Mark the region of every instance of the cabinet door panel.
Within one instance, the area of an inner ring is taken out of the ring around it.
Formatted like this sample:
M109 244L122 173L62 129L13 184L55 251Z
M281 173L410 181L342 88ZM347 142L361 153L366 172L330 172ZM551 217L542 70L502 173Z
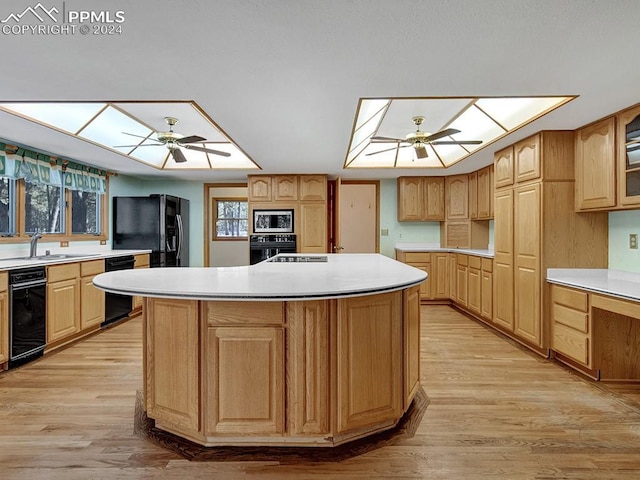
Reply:
M397 215L398 221L424 221L425 192L423 177L400 177L397 181L398 194Z
M272 200L272 176L248 176L248 198L250 202L263 202Z
M491 210L491 199L493 195L493 186L491 183L490 167L486 167L486 168L479 170L477 176L477 219L488 219L492 217Z
M493 290L494 322L509 331L513 331L514 323L513 249L513 189L505 189L496 191L495 198L494 249L494 286Z
M446 220L463 220L469 218L468 207L468 176L466 175L445 176L446 182Z
M337 431L344 432L368 425L399 418L402 414L403 399L402 390L403 381L402 354L402 291L374 296L358 297L338 300L337 341Z
M513 146L511 146L494 154L494 171L495 187L498 188L505 187L513 185L514 181L513 150Z
M468 283L468 267L463 265L457 264L457 280L456 284L457 296L457 303L465 307L467 306L468 298L468 289L467 291Z
M299 179L300 201L326 201L327 195L327 175L300 175Z
M300 205L301 218L300 222L301 228L301 233L299 236L301 243L297 250L302 253L326 253L327 249L327 208L325 203L304 203Z
M468 273L468 298L467 305L469 310L474 313L480 314L481 308L481 279L480 270L473 268L469 268Z
M273 177L273 184L272 188L274 189L273 196L275 201L296 201L298 198L298 177L295 175L278 175Z
M444 177L424 177L425 203L423 204L424 210L424 220L431 221L445 221L445 184Z
M468 175L468 201L469 215L470 219L478 219L478 172L473 172Z
M284 433L284 329L280 327L215 327L208 329L208 344L211 348L209 362L218 368L210 377L212 383L209 390L214 402L213 415L209 416L208 432L213 434L218 433Z
M0 364L9 361L8 321L8 295L6 291L0 291ZM6 276L6 273L0 273L0 276Z
M404 370L405 374L404 383L404 407L405 411L409 406L420 386L420 297L418 288L414 287L404 291L404 312L403 316L404 330L404 343L405 347Z
M93 276L81 277L81 328L82 330L99 325L105 320L105 292L97 288L93 285Z
M435 299L445 299L449 298L449 282L447 273L448 265L448 254L432 253L432 282L431 287L432 297Z
M481 316L486 319L491 320L493 312L493 305L492 307L493 299L492 297L493 293L493 273L482 270L481 275Z
M76 278L47 284L47 343L51 343L55 341L63 339L80 331L80 288L79 279Z
M517 183L540 178L541 174L540 149L540 135L535 135L515 144L514 149L514 154L516 178Z
M615 163L616 159L615 152L615 119L612 117L589 127L581 129L576 132L575 167L576 210L611 207L616 205Z
M640 204L640 166L640 157L637 150L638 142L633 140L637 135L638 124L640 124L640 105L618 114L617 119L617 159L619 171L618 190L618 200L620 205L636 205Z

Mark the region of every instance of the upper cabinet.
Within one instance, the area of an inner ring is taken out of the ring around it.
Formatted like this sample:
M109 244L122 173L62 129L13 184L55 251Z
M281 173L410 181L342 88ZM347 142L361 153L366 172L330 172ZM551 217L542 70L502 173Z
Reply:
M272 200L272 177L268 175L262 176L252 175L248 177L248 198L250 202L267 202Z
M531 180L539 179L541 175L540 152L540 135L535 135L515 144L514 149L515 181L519 183Z
M618 189L618 199L621 206L635 206L640 205L640 105L620 113L617 117L618 145L618 162L620 183Z
M300 199L302 201L326 201L327 197L327 175L299 175Z
M295 175L279 175L273 177L273 181L272 185L273 191L273 201L296 201L298 198L298 177Z
M493 179L494 169L493 164L477 171L477 219L480 220L493 218L493 198L494 194L493 187Z
M465 175L455 175L445 177L446 205L446 220L464 220L469 218L468 203L469 194L468 191L469 186L468 175L464 174Z
M495 153L494 158L494 164L495 186L497 188L508 187L514 184L514 176L513 161L514 155L513 146L508 147Z
M576 131L575 142L575 178L576 210L582 210L612 207L616 206L615 163L615 118L611 117Z
M593 211L602 210L607 211L636 208L640 207L640 104L618 113L576 131L575 146L575 207L577 211Z
M445 219L444 209L444 191L445 193L444 177L399 177L397 181L398 196L398 200L397 204L398 208L397 217L398 221L441 221Z

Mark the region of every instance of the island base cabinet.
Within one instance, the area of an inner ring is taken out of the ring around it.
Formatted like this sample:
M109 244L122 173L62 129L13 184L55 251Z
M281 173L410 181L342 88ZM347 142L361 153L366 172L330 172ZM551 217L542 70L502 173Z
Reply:
M402 317L402 291L372 296L358 297L338 300L337 315L337 431L341 433L389 420L395 420L401 417L403 410L403 402Z
M156 420L161 425L166 425L171 430L196 435L200 428L199 389L200 372L199 368L200 362L198 302L193 300L155 299L147 302L148 310L145 316L146 332L145 348L146 404L148 415Z
M208 377L209 385L208 393L211 407L207 420L207 434L279 434L284 432L284 329L280 327L212 327L207 330L209 355L206 361L215 367Z
M420 294L419 287L413 287L403 292L403 306L404 310L403 314L404 346L404 410L408 408L414 397L420 387Z

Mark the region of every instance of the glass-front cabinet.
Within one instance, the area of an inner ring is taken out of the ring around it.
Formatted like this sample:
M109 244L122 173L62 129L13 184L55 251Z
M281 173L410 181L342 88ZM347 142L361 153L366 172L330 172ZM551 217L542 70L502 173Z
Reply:
M617 119L619 180L618 192L620 205L633 205L640 204L640 105L619 114Z

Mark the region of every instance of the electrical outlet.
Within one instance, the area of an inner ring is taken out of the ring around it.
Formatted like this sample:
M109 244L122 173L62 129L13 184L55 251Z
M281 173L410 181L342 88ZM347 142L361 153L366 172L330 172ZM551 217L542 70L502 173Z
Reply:
M388 236L389 234L389 229L383 228L385 229L381 229L381 236Z
M629 237L629 248L632 249L638 249L638 235L636 234L630 234Z
M106 245L106 240L100 240L100 245Z
M60 243L60 247L67 247L69 246L69 242L67 241L61 241Z

